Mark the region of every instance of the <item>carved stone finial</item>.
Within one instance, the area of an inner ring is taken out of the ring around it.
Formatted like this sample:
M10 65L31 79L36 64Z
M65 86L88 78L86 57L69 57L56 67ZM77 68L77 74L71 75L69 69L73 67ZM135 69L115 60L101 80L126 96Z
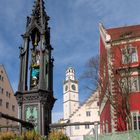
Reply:
M27 20L26 27L28 27L31 21L31 18L28 16L27 15Z
M36 23L41 27L45 27L43 28L47 27L48 23L46 22L50 19L49 18L46 12L45 11L44 1L42 0L36 0L34 3L33 10L32 11L31 20L29 20L28 18L27 21L27 27L29 25L30 21L32 20L36 21Z

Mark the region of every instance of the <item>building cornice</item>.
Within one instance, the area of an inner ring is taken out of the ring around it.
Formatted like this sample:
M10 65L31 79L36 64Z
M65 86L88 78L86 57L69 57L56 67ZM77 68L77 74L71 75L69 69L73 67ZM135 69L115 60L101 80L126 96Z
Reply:
M126 44L134 42L140 41L140 37L134 37L136 38L133 37L131 38L123 39L115 40L111 42L112 46L117 45L121 45L119 44L123 45L121 44Z
M99 30L103 43L106 48L110 47L111 37L107 32L104 27L103 24L99 23Z

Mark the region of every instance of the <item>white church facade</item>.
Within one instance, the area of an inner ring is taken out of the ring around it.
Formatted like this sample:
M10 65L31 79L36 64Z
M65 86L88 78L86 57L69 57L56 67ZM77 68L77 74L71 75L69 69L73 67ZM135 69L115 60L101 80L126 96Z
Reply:
M66 77L63 83L63 100L64 118L64 122L74 123L93 122L99 121L99 104L98 106L99 98L98 91L97 91L90 96L81 106L79 102L78 82L75 78L75 72L73 68L71 67L69 67L66 71ZM72 140L82 140L85 135L89 135L94 133L94 125L78 125L74 126L69 126L65 128L66 135L67 134L70 138Z

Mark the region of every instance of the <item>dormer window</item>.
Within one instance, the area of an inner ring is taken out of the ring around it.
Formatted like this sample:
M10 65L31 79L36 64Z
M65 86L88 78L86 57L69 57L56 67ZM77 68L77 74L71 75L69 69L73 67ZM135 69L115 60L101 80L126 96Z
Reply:
M127 46L125 48L121 49L122 55L122 64L130 64L138 61L137 51L136 47L134 47L131 45Z

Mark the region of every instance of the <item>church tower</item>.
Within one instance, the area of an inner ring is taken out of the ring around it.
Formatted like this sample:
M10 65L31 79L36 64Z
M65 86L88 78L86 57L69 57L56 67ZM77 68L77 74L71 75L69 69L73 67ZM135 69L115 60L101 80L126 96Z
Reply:
M79 102L78 89L78 82L75 78L75 73L73 68L71 67L69 67L66 71L66 77L63 84L63 102L64 116L64 120L68 120L70 116L79 106Z
M49 17L45 11L44 2L43 0L35 0L31 16L27 18L26 30L24 34L22 36L23 40L23 44L20 48L20 74L19 79L18 90L15 94L18 102L19 108L19 118L26 121L33 123L35 127L35 130L41 134L42 135L47 135L49 131L49 125L51 122L51 114L55 99L53 95L53 59L51 53L53 49L50 43L50 29L48 26Z

